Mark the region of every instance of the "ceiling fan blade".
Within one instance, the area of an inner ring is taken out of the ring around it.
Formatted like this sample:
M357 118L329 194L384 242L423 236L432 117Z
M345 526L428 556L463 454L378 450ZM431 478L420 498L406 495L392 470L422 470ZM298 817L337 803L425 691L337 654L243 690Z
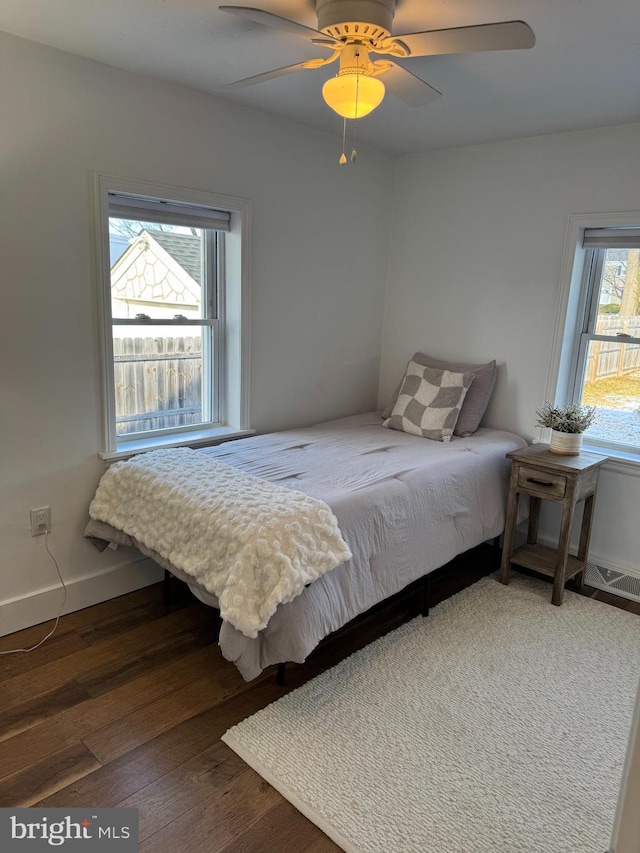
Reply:
M312 38L311 40L313 44L324 47L327 47L331 49L335 49L340 43L336 40L329 36L324 36L321 38Z
M391 67L389 71L384 72L381 76L386 88L394 95L408 105L414 107L423 106L440 98L442 94L418 77L396 63L390 63Z
M219 87L218 90L241 88L249 86L275 78L295 71L306 67L306 63L303 62L274 69L270 71L255 75L232 82Z
M299 23L259 8L238 6L221 5L219 9L224 11L266 26L277 28L308 39L321 39L322 43L337 43L337 40L321 32Z
M532 48L535 43L535 36L529 25L522 21L505 22L444 29L394 36L395 41L399 41L408 47L411 56L424 56L454 54L476 52Z

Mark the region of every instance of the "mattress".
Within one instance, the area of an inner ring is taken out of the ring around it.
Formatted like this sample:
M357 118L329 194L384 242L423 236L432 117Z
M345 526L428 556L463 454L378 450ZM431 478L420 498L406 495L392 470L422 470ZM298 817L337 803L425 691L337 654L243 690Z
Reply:
M353 557L306 587L295 600L280 606L265 629L253 640L223 622L219 641L223 656L236 665L246 680L255 679L266 666L283 661L302 662L323 638L378 603L467 550L498 535L503 531L510 464L504 454L527 444L519 435L482 427L470 437L457 437L445 444L382 428L380 413L374 412L327 422L316 426L247 438L200 450L226 463L254 475L322 500L332 508ZM200 599L215 606L215 599L185 575L123 533L93 520L85 530L88 536L135 546L188 583Z

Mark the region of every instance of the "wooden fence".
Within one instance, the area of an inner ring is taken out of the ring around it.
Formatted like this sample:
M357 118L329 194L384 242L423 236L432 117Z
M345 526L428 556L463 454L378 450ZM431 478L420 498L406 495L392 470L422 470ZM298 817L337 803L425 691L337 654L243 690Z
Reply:
M640 345L614 341L591 341L589 348L585 377L589 381L615 376L622 376L636 371L640 373ZM614 335L618 332L640 338L640 317L620 317L613 315L600 315L597 322L596 333L604 335Z
M162 429L199 423L202 419L202 338L198 337L154 337L114 338L114 368L117 435L153 429Z
M159 337L114 338L114 367L117 434L122 434L196 424L202 421L202 340L201 336L187 337ZM593 341L589 349L586 374L588 381L640 371L640 345L614 341L609 342ZM597 334L615 335L618 331L640 338L640 317L619 318L614 315L601 315L598 319Z

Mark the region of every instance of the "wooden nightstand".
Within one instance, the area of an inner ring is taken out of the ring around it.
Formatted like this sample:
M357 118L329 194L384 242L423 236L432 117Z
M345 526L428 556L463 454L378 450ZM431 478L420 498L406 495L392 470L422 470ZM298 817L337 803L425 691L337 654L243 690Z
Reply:
M587 558L599 470L608 457L585 452L575 456L565 456L549 452L548 445L536 445L505 454L513 461L506 517L502 558L499 580L504 584L509 584L511 562L554 578L552 604L561 606L566 580L580 575L579 582L582 586ZM542 499L562 503L562 520L557 549L537 544L540 505ZM527 543L513 551L519 494L530 495L530 510ZM583 518L577 557L569 554L570 533L576 504L584 499Z

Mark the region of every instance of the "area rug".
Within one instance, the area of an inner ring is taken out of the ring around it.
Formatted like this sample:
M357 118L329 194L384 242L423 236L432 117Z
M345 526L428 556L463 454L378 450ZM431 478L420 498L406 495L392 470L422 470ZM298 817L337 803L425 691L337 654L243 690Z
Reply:
M348 853L604 853L608 848L640 669L640 620L638 616L566 591L562 607L551 606L549 584L515 575L507 588L490 576L431 610L430 617L411 621L229 730L222 739L287 799Z

